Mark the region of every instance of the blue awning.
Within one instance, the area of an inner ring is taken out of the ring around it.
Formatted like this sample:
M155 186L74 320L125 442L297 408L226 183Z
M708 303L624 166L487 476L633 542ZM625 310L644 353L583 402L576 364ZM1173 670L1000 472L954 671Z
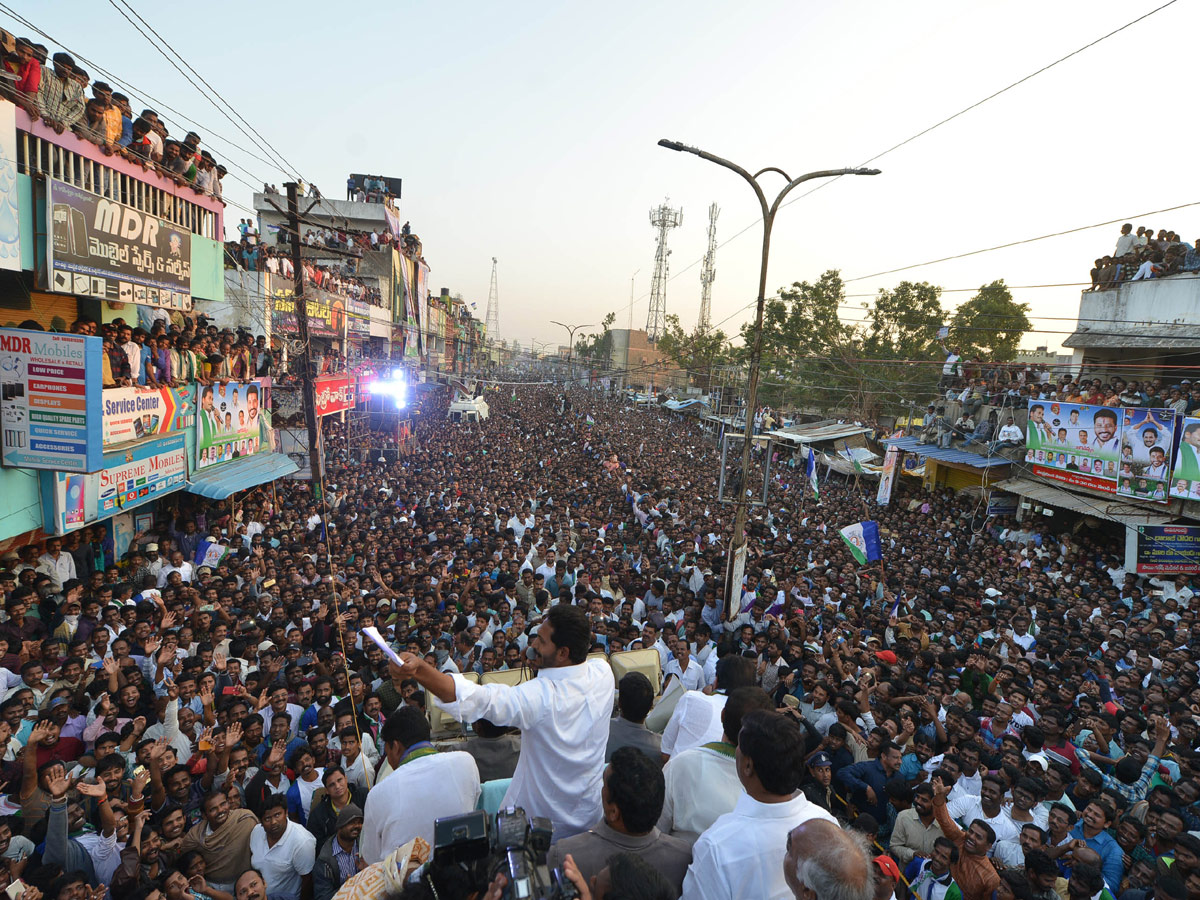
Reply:
M270 452L257 454L205 469L192 475L186 491L212 499L224 499L236 492L243 491L291 474L299 470L298 464L282 453Z
M1008 466L1012 464L1011 460L999 455L986 456L981 454L953 448L942 448L938 446L922 443L915 437L903 437L892 439L885 439L884 443L889 447L893 447L944 462L982 469L1001 466Z

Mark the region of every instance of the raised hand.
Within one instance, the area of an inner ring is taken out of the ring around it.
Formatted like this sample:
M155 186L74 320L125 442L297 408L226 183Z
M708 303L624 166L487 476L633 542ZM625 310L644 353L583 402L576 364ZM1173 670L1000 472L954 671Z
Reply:
M103 671L110 677L118 673L119 667L115 659L111 657L107 657L102 662Z
M206 687L200 691L200 698L204 708L211 708L214 702L214 693L210 688Z
M64 769L58 768L55 773L47 778L47 788L52 799L58 800L65 797L70 786L70 781L67 776Z
M212 668L216 671L220 672L226 670L227 661L225 654L220 651L214 651L212 662Z
M94 782L78 781L75 786L77 791L81 794L98 800L107 796L107 788L104 782L98 781Z
M232 748L238 745L242 738L242 727L240 723L234 722L227 727L225 734L226 746Z
M282 740L278 740L273 745L267 757L266 765L276 767L282 767L285 761L286 747L286 742Z
M144 767L139 767L141 771L133 777L132 782L131 796L136 797L143 797L146 786L151 781L151 775L149 769Z
M50 724L48 720L36 723L32 728L28 740L28 745L35 747L39 746L50 734Z

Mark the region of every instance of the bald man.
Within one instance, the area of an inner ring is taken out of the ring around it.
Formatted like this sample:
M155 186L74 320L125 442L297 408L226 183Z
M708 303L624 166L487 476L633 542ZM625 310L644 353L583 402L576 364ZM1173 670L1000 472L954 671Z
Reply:
M836 884L840 900L873 900L876 876L871 852L864 838L824 819L811 819L795 827L788 833L783 875L796 900L825 900L821 893Z

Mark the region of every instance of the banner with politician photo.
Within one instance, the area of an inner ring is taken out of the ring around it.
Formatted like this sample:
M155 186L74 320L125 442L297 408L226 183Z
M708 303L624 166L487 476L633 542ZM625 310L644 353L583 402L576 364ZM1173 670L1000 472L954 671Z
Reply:
M1170 483L1169 495L1173 498L1200 500L1200 417L1185 417L1179 425L1181 436L1175 457Z
M1117 494L1143 500L1166 502L1177 413L1171 409L1122 408L1121 413L1121 454L1118 464Z
M229 382L222 384L201 386L199 408L196 415L196 428L197 470L271 449L270 441L263 438L269 433L269 419L260 382Z
M1026 460L1039 476L1063 483L1087 487L1112 493L1115 489L1121 450L1119 430L1123 415L1120 408L1036 400L1030 400L1026 444Z

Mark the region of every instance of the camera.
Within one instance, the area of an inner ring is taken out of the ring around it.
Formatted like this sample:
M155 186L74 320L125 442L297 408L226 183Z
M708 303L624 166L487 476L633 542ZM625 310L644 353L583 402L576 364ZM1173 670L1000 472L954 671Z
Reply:
M469 883L472 890L484 892L497 873L503 872L509 881L504 894L505 900L576 900L579 895L573 884L565 878L561 870L546 871L546 860L553 834L552 824L548 819L540 817L529 818L521 807L510 807L497 812L494 823L484 810L435 820L433 858L428 872L435 883L456 884Z

